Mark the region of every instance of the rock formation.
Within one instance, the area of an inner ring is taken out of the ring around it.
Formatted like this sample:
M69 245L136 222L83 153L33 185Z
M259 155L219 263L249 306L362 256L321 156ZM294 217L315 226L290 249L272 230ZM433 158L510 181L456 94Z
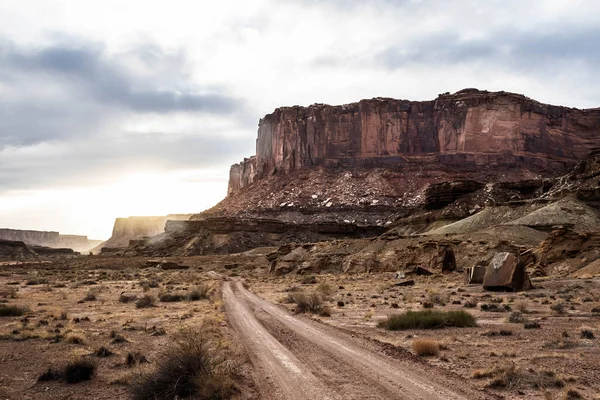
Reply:
M84 252L88 251L102 242L99 240L89 240L87 236L75 235L63 235L58 232L50 231L22 230L4 228L0 230L0 239L15 241L21 241L29 245L33 245L54 248L69 248L79 252Z
M93 251L98 253L101 248L112 249L117 249L127 247L130 241L146 237L156 236L164 232L167 220L186 220L190 218L191 214L170 214L166 216L133 216L126 218L117 218L114 223L112 235L108 240L98 245Z
M317 104L307 107L282 107L260 120L255 156L231 167L229 194L233 194L245 187L272 174L288 173L307 167L359 166L400 168L406 164L436 165L440 168L459 168L465 170L494 167L517 166L545 172L565 171L585 156L592 146L600 144L600 109L583 110L543 104L517 94L466 89L453 94L443 94L433 101L414 102L387 98L377 98L339 106Z

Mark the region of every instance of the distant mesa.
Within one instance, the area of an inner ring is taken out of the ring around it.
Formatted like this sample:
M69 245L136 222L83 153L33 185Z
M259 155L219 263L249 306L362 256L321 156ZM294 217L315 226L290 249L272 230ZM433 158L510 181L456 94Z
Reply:
M62 248L71 249L77 252L86 252L103 242L100 240L90 240L87 236L73 235L63 235L58 232L50 231L22 230L4 228L0 228L0 239L11 241L21 241L30 246L39 246L49 248Z
M103 252L114 252L126 247L133 241L148 237L159 235L165 231L165 226L168 220L180 221L181 220L188 220L192 214L170 214L166 216L133 216L125 218L117 218L114 223L112 235L108 240L97 245L93 250L94 254L103 250Z

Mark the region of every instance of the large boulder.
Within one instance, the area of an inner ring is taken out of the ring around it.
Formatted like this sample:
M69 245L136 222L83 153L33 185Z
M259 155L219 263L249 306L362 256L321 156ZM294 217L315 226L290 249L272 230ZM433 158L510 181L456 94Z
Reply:
M524 263L521 263L518 256L513 253L505 252L501 252L496 254L486 269L485 275L483 281L483 286L484 290L495 291L520 291L532 289L532 285L529 277L525 269Z

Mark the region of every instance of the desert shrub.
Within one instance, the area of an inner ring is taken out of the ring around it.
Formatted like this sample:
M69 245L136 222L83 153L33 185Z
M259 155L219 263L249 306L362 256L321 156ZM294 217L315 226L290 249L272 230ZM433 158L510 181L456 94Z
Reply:
M68 362L64 368L64 377L67 383L77 383L82 381L89 380L92 378L96 367L95 363L88 359L84 358L79 358Z
M439 354L440 346L438 342L434 340L428 339L417 339L412 342L412 347L415 353L419 356L435 356Z
M444 306L448 301L448 295L435 291L433 291L429 293L427 298L429 303L436 304Z
M584 398L582 394L576 390L571 388L569 388L564 391L561 398L563 400L571 400L582 399Z
M17 289L10 287L4 287L0 288L0 298L10 298L15 299L17 296Z
M327 307L323 304L323 300L321 296L317 293L312 293L296 292L290 294L290 298L296 305L296 313L304 313L309 312L326 316L330 315L330 312Z
M392 315L385 320L379 323L379 327L391 330L422 329L436 329L446 327L472 327L476 326L476 320L472 315L464 311L442 311L426 310L424 311L408 311L402 314Z
M161 293L159 296L159 300L162 302L176 302L183 301L185 296L179 293Z
M319 294L325 298L331 297L334 292L334 289L327 283L326 282L322 282L317 286L316 290Z
M201 284L189 290L185 296L186 300L191 301L197 301L210 298L209 297L210 287L206 284Z
M170 400L174 398L217 399L225 399L229 398L238 391L233 379L237 376L237 364L225 347L218 344L219 339L215 338L204 329L197 331L186 331L174 337L174 342L170 344L163 355L158 359L156 369L151 373L140 377L132 386L133 400L140 400L154 399L159 400Z
M512 311L508 316L506 320L510 323L523 323L525 322L525 318L522 313L523 312L517 311Z
M506 312L511 311L511 307L509 305L499 306L496 303L486 304L485 303L480 306L481 311L498 312Z
M485 386L498 389L507 389L511 390L528 388L539 389L543 389L555 387L559 388L564 386L565 382L564 378L559 376L553 370L536 370L532 368L523 369L518 367L514 364L492 368L491 369L475 371L472 375L472 379L492 378Z
M2 317L21 316L25 314L29 311L27 307L23 306L10 305L0 304L0 317Z
M337 301L337 306L340 307L344 307L345 305L344 301Z
M515 305L516 310L524 314L525 314L529 312L529 307L528 302L524 301L518 301Z
M426 309L430 309L434 308L434 303L432 302L426 301L422 303L423 308Z
M61 373L51 368L48 368L47 370L38 377L38 381L48 381L57 380L61 378Z
M129 303L137 300L138 298L135 294L131 294L123 293L119 296L119 302L124 303Z
M514 333L513 332L509 330L507 330L493 331L489 330L483 333L482 332L482 336L494 337L497 336L510 336Z
M37 278L32 278L26 281L26 285L35 285L48 284L49 282L50 281L46 278L42 278L36 277Z
M566 311L564 303L560 302L558 303L556 303L551 306L551 310L555 313L559 315L563 315L567 312Z
M140 364L144 363L148 363L148 361L146 357L142 354L139 352L135 351L133 352L129 352L126 358L126 359L125 363L130 367Z
M97 299L96 294L92 291L88 291L85 296L81 301L83 302L90 301L96 301Z
M537 322L533 321L535 322L526 322L524 325L524 329L541 329L541 325Z
M595 337L593 331L592 331L588 329L583 329L580 334L581 338L586 339L594 339Z
M600 307L596 307L592 308L591 312L594 313L600 313Z
M155 305L156 299L153 295L146 294L140 298L136 301L136 308L146 308L151 307Z
M84 340L81 336L77 335L71 335L67 337L66 342L70 344L73 344L80 345L84 344Z
M478 304L477 300L473 299L471 300L465 301L465 303L463 305L464 308L476 308Z
M111 350L104 346L103 346L94 351L94 354L95 356L103 358L108 357L114 355L114 354Z
M317 280L315 276L306 276L301 279L301 284L316 284L317 282Z

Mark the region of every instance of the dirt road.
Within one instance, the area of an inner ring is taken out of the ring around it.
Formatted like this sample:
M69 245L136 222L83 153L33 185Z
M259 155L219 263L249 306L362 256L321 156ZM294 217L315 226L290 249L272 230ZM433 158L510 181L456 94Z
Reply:
M484 399L491 397L470 386L469 382L412 359L409 355L392 357L385 354L383 346L311 320L290 315L288 311L264 300L245 289L240 281L227 281L223 287L223 297L229 320L242 344L246 347L256 370L259 389L264 399L289 399L293 400L318 399Z

